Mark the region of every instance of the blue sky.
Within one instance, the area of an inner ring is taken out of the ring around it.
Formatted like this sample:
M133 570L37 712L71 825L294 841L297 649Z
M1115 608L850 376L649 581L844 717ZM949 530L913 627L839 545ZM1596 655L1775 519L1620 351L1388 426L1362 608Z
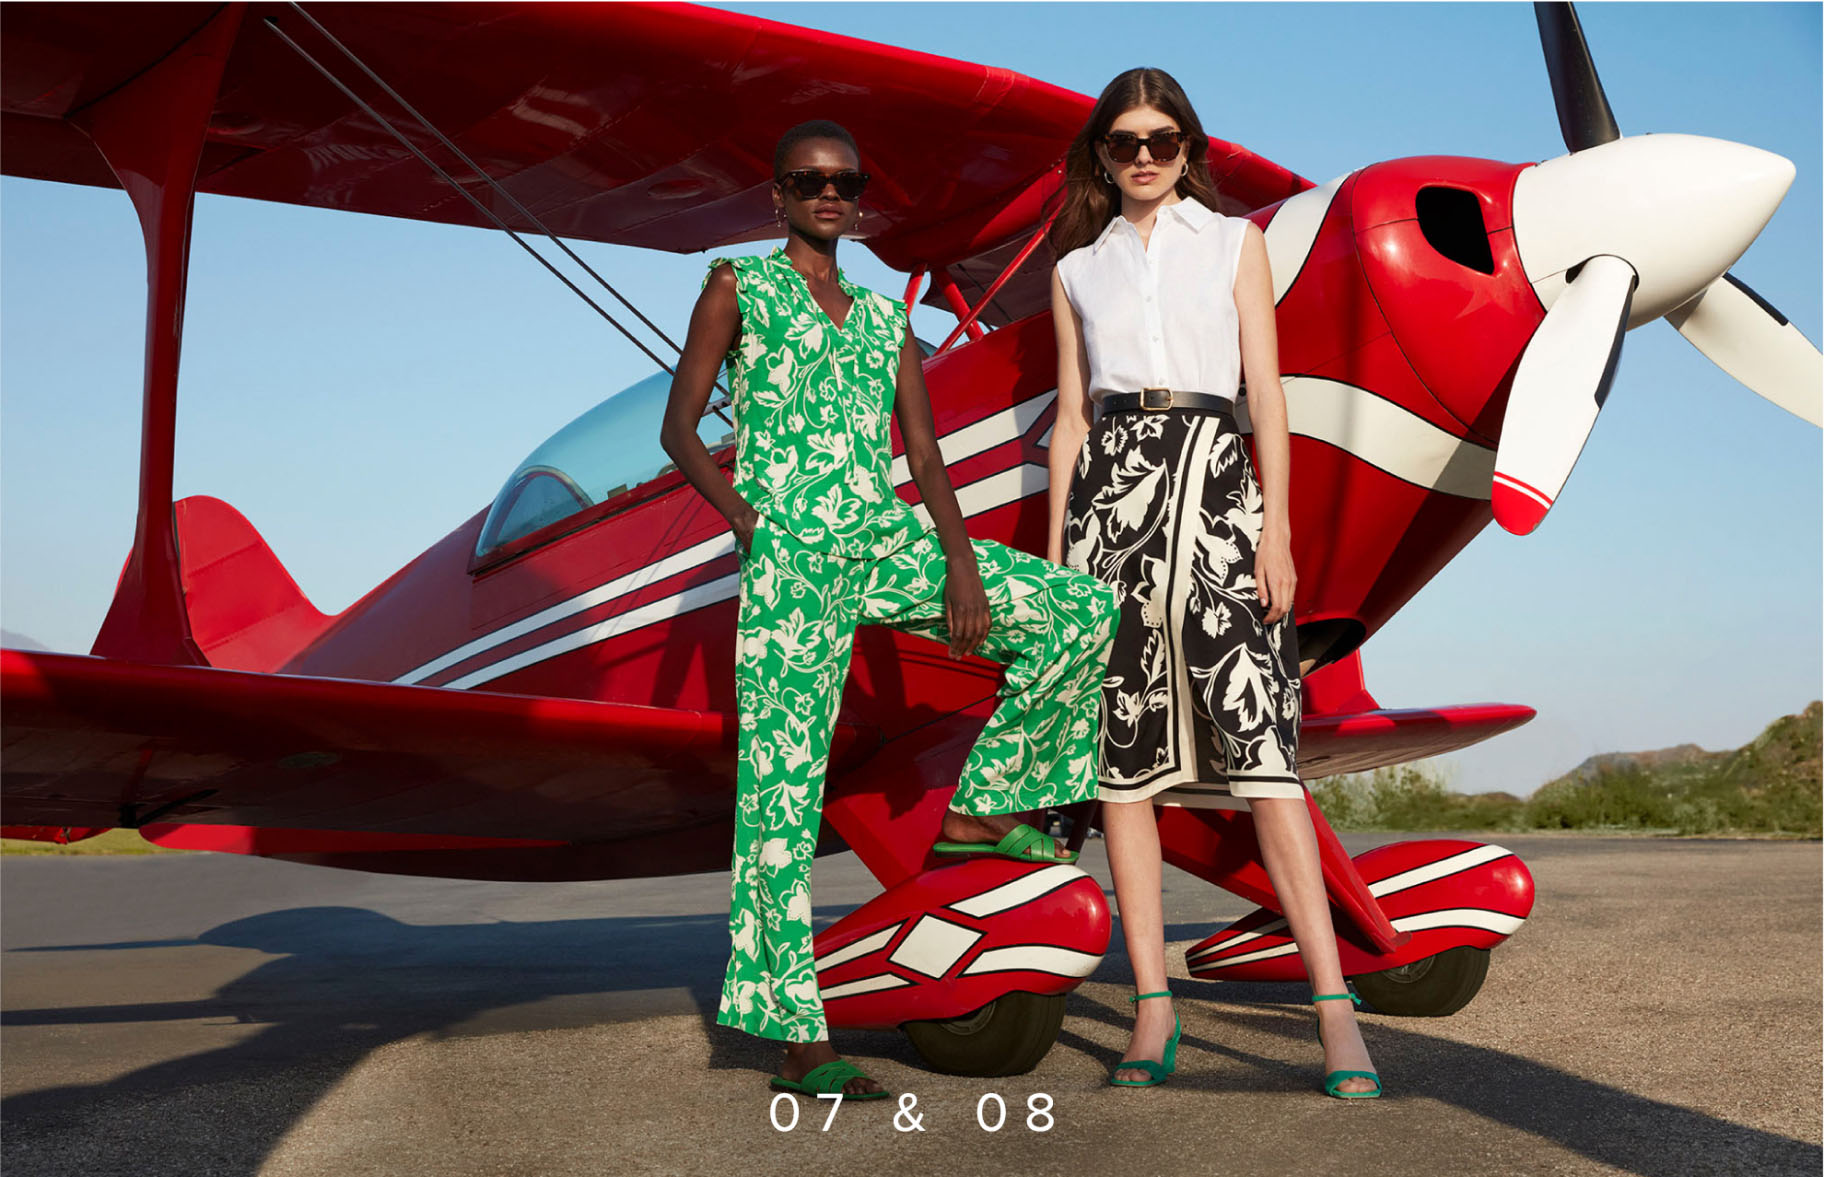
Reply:
M1735 385L1661 322L1631 332L1610 401L1557 508L1532 537L1487 530L1363 650L1370 689L1386 707L1497 700L1535 705L1540 717L1522 731L1450 758L1458 788L1528 790L1594 752L1687 743L1730 748L1820 694L1820 434ZM649 370L639 354L502 236L487 232L204 196L198 203L180 401L176 493L218 495L249 516L319 608L340 610L489 501L515 464L557 427ZM1319 182L1377 160L1424 153L1535 161L1563 152L1529 5L788 5L727 7L1017 70L1087 93L1136 63L1167 67L1186 87L1208 127ZM143 344L143 257L134 215L122 193L9 179L0 182L0 624L59 649L87 651L132 537ZM1820 339L1820 6L1813 4L1585 4L1578 9L1622 131L1701 133L1779 151L1799 169L1785 204L1733 272ZM679 339L703 260L588 244L578 250ZM853 247L843 261L853 278L895 291L903 281ZM941 338L949 316L921 309L920 334Z

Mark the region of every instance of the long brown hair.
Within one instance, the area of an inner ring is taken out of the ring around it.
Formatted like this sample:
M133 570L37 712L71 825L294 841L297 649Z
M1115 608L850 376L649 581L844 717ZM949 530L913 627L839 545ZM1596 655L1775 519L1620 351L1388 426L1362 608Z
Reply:
M1121 208L1120 191L1103 172L1094 148L1116 119L1129 110L1139 107L1152 107L1170 116L1188 136L1185 146L1189 160L1175 189L1181 197L1194 198L1215 211L1219 200L1207 166L1209 139L1182 88L1170 74L1158 68L1141 67L1122 72L1105 87L1067 153L1060 208L1047 237L1058 258L1095 240Z

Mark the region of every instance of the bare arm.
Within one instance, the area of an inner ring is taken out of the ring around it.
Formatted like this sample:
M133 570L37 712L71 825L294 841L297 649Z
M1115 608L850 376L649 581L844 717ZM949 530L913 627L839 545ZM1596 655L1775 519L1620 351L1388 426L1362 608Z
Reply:
M990 624L989 608L976 560L935 433L933 416L922 372L923 357L908 323L896 379L895 413L905 445L909 470L929 513L946 558L946 617L952 658L971 654L987 635Z
M1279 376L1276 325L1269 261L1261 229L1249 222L1233 289L1240 325L1240 347L1263 498L1263 526L1256 559L1257 592L1269 608L1264 619L1271 624L1292 609L1297 580L1291 556L1288 498L1289 472L1289 440L1287 410Z
M1052 310L1057 342L1057 409L1048 452L1049 488L1049 522L1046 557L1057 564L1063 562L1063 535L1074 472L1082 447L1091 426L1092 407L1087 394L1089 368L1080 319L1069 301L1055 267L1052 276Z
M757 516L755 509L728 483L696 431L713 389L716 373L739 333L740 317L736 299L736 277L732 265L716 267L693 309L686 339L673 380L661 430L661 445L693 487L728 520L743 550L748 548Z

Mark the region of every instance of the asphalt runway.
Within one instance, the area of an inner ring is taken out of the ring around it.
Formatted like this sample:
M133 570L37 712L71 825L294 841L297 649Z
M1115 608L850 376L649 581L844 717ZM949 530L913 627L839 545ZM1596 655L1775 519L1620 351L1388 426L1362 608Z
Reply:
M1110 1090L1102 1081L1126 1041L1129 983L1119 932L1101 969L1072 995L1061 1041L1031 1075L983 1080L930 1074L899 1034L840 1034L837 1044L895 1091L915 1094L921 1130L896 1131L897 1101L844 1105L823 1132L828 1105L805 1100L793 1132L773 1128L765 1082L775 1050L712 1023L726 951L726 875L565 885L437 881L366 875L224 856L9 858L0 863L0 1162L7 1175L345 1177L678 1174L1326 1174L1811 1174L1820 1172L1820 850L1816 844L1520 836L1497 838L1531 865L1540 896L1531 921L1494 954L1486 988L1464 1011L1442 1020L1364 1015L1364 1033L1389 1089L1383 1100L1342 1104L1318 1093L1320 1056L1304 987L1187 981L1180 950L1248 905L1168 867L1167 914L1185 1034L1177 1075L1160 1089ZM875 892L856 860L846 854L817 864L818 920L833 921ZM1050 1096L1051 1130L1028 1127L1030 1100ZM1107 885L1099 841L1083 863ZM1355 853L1389 838L1346 837Z

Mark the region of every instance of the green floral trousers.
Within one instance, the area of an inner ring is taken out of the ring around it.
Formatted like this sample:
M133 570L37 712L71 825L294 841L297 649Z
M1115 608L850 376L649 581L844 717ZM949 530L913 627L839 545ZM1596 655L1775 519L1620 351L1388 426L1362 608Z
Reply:
M860 560L812 550L763 515L742 564L737 659L739 766L730 920L732 948L717 1021L768 1038L804 1044L828 1037L812 951L810 873L820 825L825 766L858 624L882 624L947 643L944 615L945 556L934 534L925 535L888 556ZM1007 665L999 702L967 759L951 809L975 815L1012 813L1084 801L1096 796L1101 684L1117 616L1113 591L1098 580L995 542L973 542L991 613L991 631L978 653Z

